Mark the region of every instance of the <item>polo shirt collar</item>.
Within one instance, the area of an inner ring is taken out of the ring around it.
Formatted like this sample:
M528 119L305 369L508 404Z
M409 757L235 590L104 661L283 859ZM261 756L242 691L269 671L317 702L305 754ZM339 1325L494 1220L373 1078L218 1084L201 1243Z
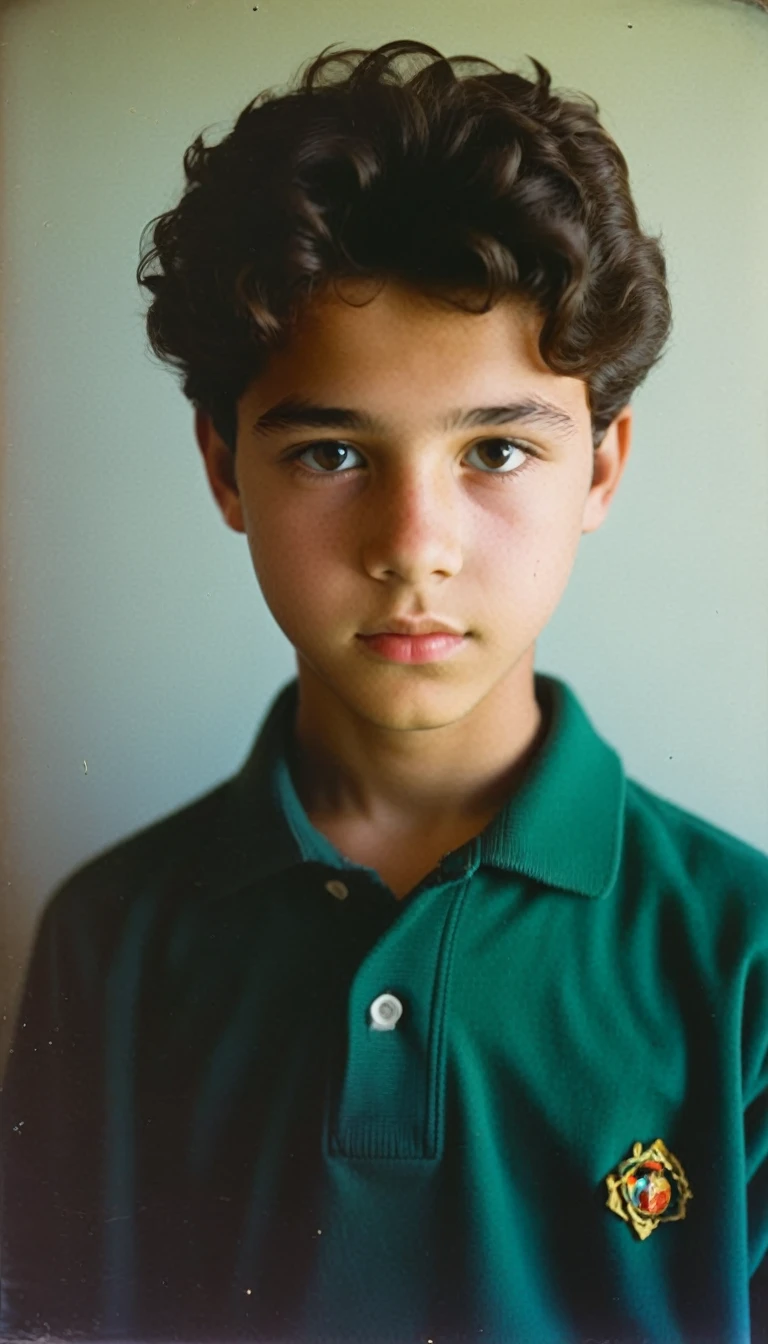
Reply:
M604 897L614 884L619 866L623 836L625 777L619 755L598 735L573 692L560 680L537 673L534 687L547 723L546 734L521 783L484 830L459 851L468 856L464 871L471 872L484 865L519 874L547 886L593 898ZM228 782L228 806L223 833L227 854L217 854L209 878L220 894L311 861L344 870L360 867L344 856L310 821L296 791L289 765L299 686L297 677L280 689L268 709L250 753L239 772Z
M548 721L547 734L519 787L481 835L481 861L514 871L549 886L595 898L605 896L615 883L621 859L626 781L620 757L596 731L573 692L555 677L535 676L536 696Z

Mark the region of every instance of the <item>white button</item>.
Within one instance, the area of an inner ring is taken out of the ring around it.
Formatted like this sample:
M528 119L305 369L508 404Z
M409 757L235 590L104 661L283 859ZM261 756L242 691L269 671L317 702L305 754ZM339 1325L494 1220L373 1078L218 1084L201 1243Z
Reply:
M331 880L325 883L325 889L337 899L342 900L346 899L348 895L348 889L343 882L336 880Z
M393 1030L403 1013L403 1006L399 999L390 993L384 993L376 998L370 1006L371 1027L376 1030Z

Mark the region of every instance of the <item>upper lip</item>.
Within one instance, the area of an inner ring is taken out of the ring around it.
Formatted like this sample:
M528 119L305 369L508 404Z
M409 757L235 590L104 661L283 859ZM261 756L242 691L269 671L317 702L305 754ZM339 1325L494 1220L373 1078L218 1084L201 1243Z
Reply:
M453 625L436 617L425 616L418 619L405 619L391 618L382 625L373 630L361 632L364 637L369 637L375 634L389 633L412 637L434 633L447 633L460 636L465 633Z

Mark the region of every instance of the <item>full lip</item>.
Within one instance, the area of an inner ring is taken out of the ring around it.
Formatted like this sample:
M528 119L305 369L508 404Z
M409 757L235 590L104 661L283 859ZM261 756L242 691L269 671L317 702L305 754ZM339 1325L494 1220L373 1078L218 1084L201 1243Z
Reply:
M419 621L408 621L391 618L385 627L380 627L372 631L360 632L360 637L369 638L375 635L393 635L409 637L416 637L435 634L445 634L457 637L463 637L466 632L435 618L426 617Z

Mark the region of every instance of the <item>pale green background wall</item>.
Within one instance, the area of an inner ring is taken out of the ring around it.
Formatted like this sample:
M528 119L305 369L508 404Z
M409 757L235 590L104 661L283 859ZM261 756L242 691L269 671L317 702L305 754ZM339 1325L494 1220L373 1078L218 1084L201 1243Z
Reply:
M531 75L528 53L550 67L555 85L591 92L629 160L635 194L645 227L664 232L676 325L665 361L637 397L634 455L607 526L585 540L571 587L540 647L538 666L567 678L637 779L763 848L768 848L768 389L768 279L765 257L768 182L768 14L733 0L477 0L470 4L431 0L259 0L133 0L18 0L3 9L2 58L5 437L3 457L4 763L3 1039L40 904L63 875L84 857L211 786L239 765L267 703L294 670L292 650L268 613L252 575L245 540L225 530L209 497L192 435L191 413L175 382L146 352L134 270L141 226L177 199L183 149L203 127L223 134L242 105L266 85L280 84L329 42L368 46L399 37L421 38L451 54L474 52Z

